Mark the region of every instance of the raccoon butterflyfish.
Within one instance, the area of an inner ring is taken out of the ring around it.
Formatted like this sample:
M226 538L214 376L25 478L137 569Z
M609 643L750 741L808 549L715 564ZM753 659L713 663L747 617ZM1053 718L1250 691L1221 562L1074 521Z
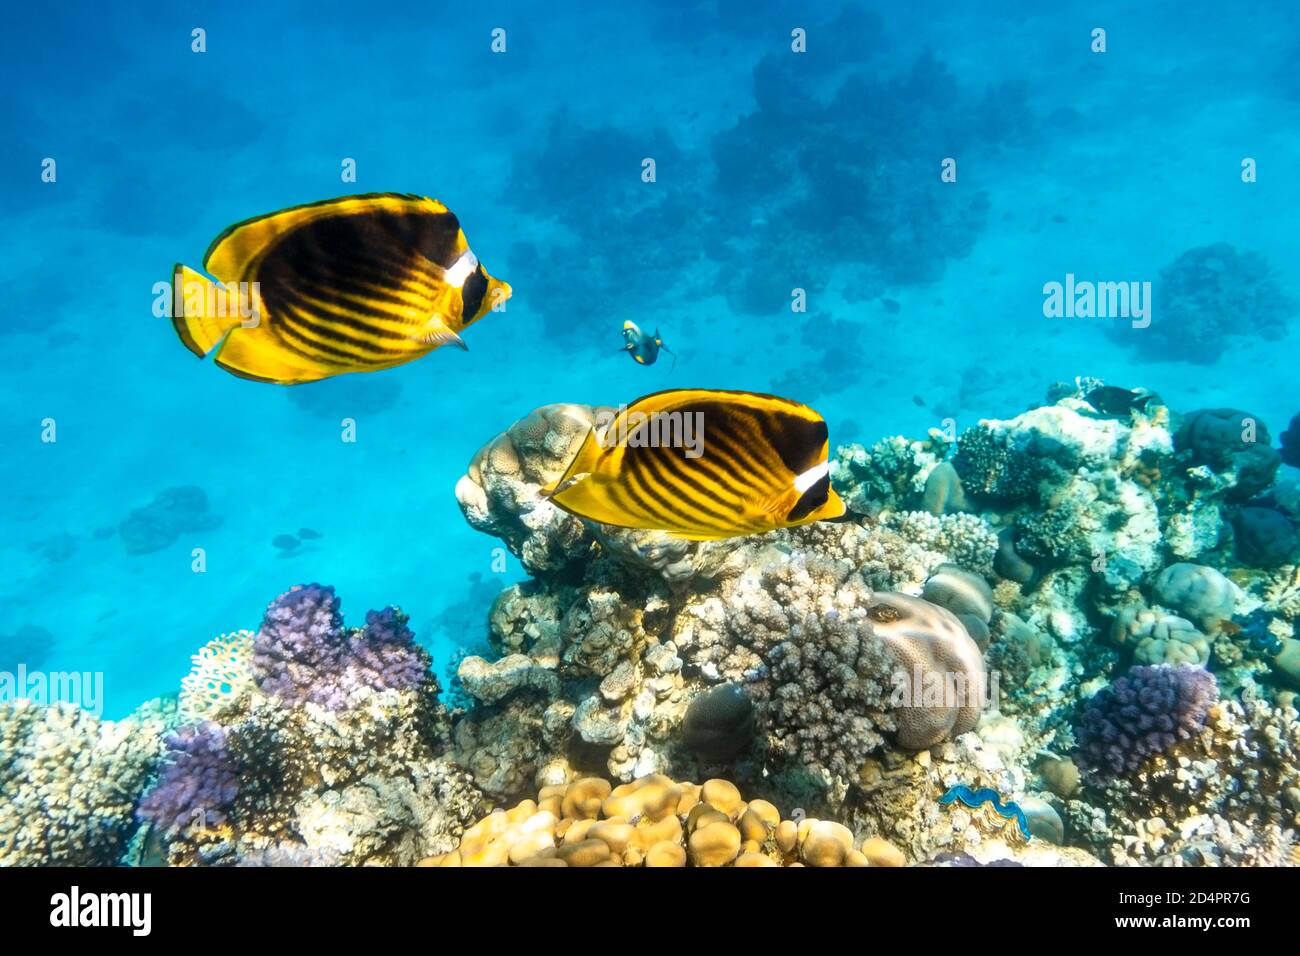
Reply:
M737 391L682 389L655 393L617 410L600 414L561 479L544 491L557 506L578 517L613 526L658 530L689 540L711 540L753 534L844 516L845 506L829 483L828 428L822 417L805 405L775 396Z
M220 284L178 263L174 270L172 322L184 345L201 358L215 351L215 363L238 377L264 382L295 385L345 373L386 369L412 361L447 343L466 348L459 333L510 296L510 285L489 275L470 250L457 217L436 199L386 193L344 197L300 206L244 221L225 230L210 246L202 263Z
M673 355L673 361L670 371L675 367L675 353L664 345L658 329L651 335L644 332L631 320L625 320L622 333L625 343L621 350L628 352L637 364L649 366L655 363L661 350Z

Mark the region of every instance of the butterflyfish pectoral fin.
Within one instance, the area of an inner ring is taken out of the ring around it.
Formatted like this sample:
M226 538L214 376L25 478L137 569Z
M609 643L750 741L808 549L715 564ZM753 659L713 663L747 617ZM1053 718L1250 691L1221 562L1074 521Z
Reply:
M440 317L434 317L419 331L412 337L418 341L436 347L452 344L464 351L468 351L468 347L460 336L446 325Z

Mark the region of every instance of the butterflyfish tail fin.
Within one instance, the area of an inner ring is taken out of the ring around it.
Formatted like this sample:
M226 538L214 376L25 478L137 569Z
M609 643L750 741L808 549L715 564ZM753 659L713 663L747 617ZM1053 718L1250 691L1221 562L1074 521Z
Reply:
M228 288L179 263L173 269L172 300L172 322L178 336L188 349L200 358L206 357L221 343L230 331L243 323L247 306L241 299L239 288Z

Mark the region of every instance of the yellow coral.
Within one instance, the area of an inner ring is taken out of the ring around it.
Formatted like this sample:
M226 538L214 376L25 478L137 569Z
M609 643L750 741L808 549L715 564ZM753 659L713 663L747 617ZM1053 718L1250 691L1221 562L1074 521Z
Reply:
M246 629L213 639L192 656L192 671L182 680L179 698L179 713L182 720L188 722L213 718L238 701L254 685L251 662L254 633Z
M745 801L739 789L729 781L713 778L702 785L675 782L662 774L653 774L615 788L600 777L543 787L536 801L526 799L510 810L499 810L469 826L456 850L421 861L420 866L548 866L571 867L644 866L648 867L897 866L905 864L902 852L878 836L868 839L856 850L852 831L837 822L808 819L783 820L777 807L762 799Z

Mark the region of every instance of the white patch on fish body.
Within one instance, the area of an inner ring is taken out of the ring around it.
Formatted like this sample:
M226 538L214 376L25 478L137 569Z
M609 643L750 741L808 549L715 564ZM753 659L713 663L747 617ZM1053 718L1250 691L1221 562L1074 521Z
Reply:
M793 483L795 490L802 494L810 488L829 473L830 461L826 460L797 476Z
M457 288L461 288L468 277L475 272L479 264L475 255L467 248L445 273L445 282Z

